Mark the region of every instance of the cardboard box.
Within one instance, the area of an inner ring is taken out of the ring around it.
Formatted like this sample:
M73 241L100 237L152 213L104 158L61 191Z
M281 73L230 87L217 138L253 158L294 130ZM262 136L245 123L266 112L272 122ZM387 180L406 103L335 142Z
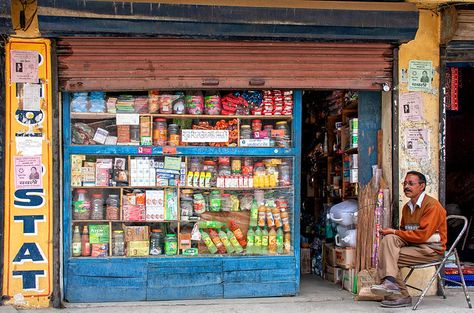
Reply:
M149 239L149 227L147 226L125 226L124 229L125 236L125 240L126 242L133 241L148 241Z
M326 264L335 267L336 265L336 256L335 245L332 243L325 243L324 246L324 256Z
M91 244L91 256L94 257L104 257L108 256L108 244L104 243L106 244Z
M339 247L335 249L336 253L336 265L345 269L351 269L355 267L356 250L357 249L348 247L344 248L339 248Z
M146 190L146 221L164 221L165 217L164 198L164 190Z
M356 280L355 269L344 269L343 272L342 276L342 280L343 288L348 291L353 293L357 293L357 285Z
M140 241L131 241L127 242L127 256L148 256L149 254L149 242L147 239L146 241L142 240Z
M109 225L97 225L93 224L95 225L89 225L89 242L92 244L108 244L109 242L109 238L110 232Z
M328 265L327 264L325 268L324 277L325 279L334 283L340 283L342 279L343 271L343 269L341 268Z
M311 258L310 249L308 248L301 248L301 259L300 266L301 274L310 274L311 272Z
M145 221L146 210L145 209L145 205L136 205L126 204L128 205L123 205L123 220L126 221Z

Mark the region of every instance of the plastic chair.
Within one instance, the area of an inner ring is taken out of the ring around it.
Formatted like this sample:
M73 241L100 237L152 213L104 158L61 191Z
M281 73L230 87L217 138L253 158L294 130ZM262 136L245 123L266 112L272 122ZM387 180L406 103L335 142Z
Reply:
M469 295L467 291L467 287L464 278L457 251L456 246L463 236L466 231L468 222L467 218L463 216L455 215L449 215L446 220L453 219L460 219L464 221L463 227L450 248L445 253L445 255L440 261L423 264L408 266L410 270L406 277L404 278L405 284L415 269L427 268L435 265L436 271L431 278L429 282L423 290L413 286L407 284L408 287L415 289L423 292L412 309L416 310L418 306L422 301L426 294L436 278L439 278L440 281L439 286L441 293L444 299L446 299L446 295L442 281L448 281L462 286L467 303L469 308L472 308ZM447 259L454 255L456 265L460 276L461 282L454 281L450 279L443 277L440 273L444 267L446 263L451 263L452 261Z

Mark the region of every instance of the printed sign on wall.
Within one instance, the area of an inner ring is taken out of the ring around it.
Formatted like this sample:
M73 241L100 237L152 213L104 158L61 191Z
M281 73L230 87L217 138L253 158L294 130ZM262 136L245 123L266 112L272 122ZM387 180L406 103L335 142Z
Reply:
M53 265L52 246L52 180L51 176L52 156L51 146L52 132L52 105L50 51L50 41L46 39L18 39L12 38L7 45L6 80L6 128L5 209L5 224L3 294L10 297L8 303L30 307L48 307L52 291L52 269Z

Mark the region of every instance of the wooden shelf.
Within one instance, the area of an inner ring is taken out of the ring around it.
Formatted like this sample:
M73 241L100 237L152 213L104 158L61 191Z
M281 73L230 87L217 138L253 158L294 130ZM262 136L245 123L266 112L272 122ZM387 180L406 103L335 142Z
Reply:
M90 119L94 120L105 119L110 119L115 118L117 114L138 114L142 116L146 116L159 117L169 119L235 119L233 118L242 119L251 119L274 120L291 120L293 115L227 115L205 115L183 114L163 114L141 113L110 113L72 112L71 115L71 119Z
M111 222L112 223L164 223L181 222L178 220L174 220L154 221L139 221L119 220L74 220L73 218L72 222L75 223L107 223Z
M182 187L183 189L204 190L214 190L243 191L263 190L267 190L280 189L278 190L285 189L290 189L293 187L291 186L287 186L267 187L253 187L249 188L237 187L233 188L227 187L199 187L185 186L187 187Z

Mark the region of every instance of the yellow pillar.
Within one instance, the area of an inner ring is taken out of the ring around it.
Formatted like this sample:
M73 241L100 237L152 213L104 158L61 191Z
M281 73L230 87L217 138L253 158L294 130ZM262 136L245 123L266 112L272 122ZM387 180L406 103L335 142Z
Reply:
M399 176L402 181L407 171L414 170L424 173L427 178L427 193L436 198L438 197L439 177L439 71L440 16L431 10L425 9L420 9L419 28L415 39L406 44L401 45L399 52L399 97L398 102L399 106ZM420 74L423 70L423 66L416 68L417 64L426 64L426 62L415 62L418 61L432 61L433 72L427 74L431 79L431 86L424 86L416 83L421 81ZM410 280L413 285L424 285L434 272L432 269L416 271ZM400 210L409 199L404 196L402 187L400 189L399 206ZM408 103L409 105L406 109L409 113L405 113L403 105ZM415 111L417 107L416 103L420 104L419 114ZM434 294L436 289L432 287L430 294ZM412 89L423 89L416 91Z

